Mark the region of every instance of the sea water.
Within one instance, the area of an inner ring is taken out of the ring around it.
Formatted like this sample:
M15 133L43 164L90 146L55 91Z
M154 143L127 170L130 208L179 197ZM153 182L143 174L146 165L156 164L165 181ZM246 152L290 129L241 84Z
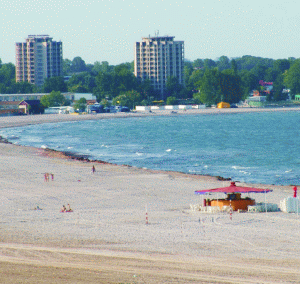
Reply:
M152 116L140 118L121 118L36 125L1 130L0 135L17 144L38 147L46 147L57 150L87 155L92 159L96 159L118 164L124 164L149 169L178 171L193 174L220 176L243 182L285 185L299 184L300 174L300 164L299 151L300 139L298 123L300 119L299 112L271 112L269 113L242 113L238 114L192 115Z

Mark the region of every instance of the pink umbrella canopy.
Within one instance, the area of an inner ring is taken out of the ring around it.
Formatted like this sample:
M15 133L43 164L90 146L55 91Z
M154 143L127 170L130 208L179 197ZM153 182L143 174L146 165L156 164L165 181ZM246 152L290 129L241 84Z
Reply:
M230 186L226 187L212 189L204 190L199 190L195 191L195 194L200 194L219 193L226 193L224 194L233 193L265 193L273 191L269 189L264 189L254 188L248 187L236 186L235 182L231 182Z

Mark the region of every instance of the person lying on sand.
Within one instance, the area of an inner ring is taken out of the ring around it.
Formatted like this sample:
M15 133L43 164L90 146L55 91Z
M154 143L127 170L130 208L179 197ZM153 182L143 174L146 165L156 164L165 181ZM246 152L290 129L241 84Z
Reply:
M70 204L67 204L67 208L64 204L63 206L64 207L62 207L60 212L64 213L65 212L73 212L73 211L70 206Z

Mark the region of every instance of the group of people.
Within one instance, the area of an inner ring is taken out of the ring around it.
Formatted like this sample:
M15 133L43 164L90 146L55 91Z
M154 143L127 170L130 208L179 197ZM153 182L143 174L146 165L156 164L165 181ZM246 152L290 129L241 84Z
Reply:
M73 211L70 206L70 204L67 204L67 208L64 204L62 208L61 207L61 212L73 212Z
M45 173L44 176L45 182L48 182L50 178L51 175L51 179L53 182L54 178L54 174L50 173Z

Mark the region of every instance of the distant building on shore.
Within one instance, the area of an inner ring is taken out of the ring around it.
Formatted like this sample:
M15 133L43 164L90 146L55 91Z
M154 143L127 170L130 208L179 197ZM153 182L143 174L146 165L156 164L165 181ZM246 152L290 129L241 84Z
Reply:
M18 113L21 110L21 112L29 113L25 106L29 106L26 102L29 102L29 104L32 108L32 103L36 104L40 101L43 96L48 95L50 94L48 93L32 93L30 94L0 94L0 116L2 115ZM62 93L62 94L65 98L73 103L73 102L79 100L80 98L84 98L88 101L87 102L92 104L96 102L96 97L91 93L79 93L65 92L67 93ZM27 101L24 103L20 105L21 101Z
M16 82L28 82L39 86L44 85L44 79L58 76L62 76L62 41L57 42L52 40L52 38L47 35L29 35L25 42L20 43L16 43Z
M148 37L144 37L141 42L135 42L135 49L134 72L136 77L141 79L142 81L149 79L155 90L160 92L162 100L164 99L167 80L169 76L173 76L177 78L179 83L183 85L184 83L184 75L183 71L184 65L184 41L174 41L174 37L170 36L158 36L152 37Z

